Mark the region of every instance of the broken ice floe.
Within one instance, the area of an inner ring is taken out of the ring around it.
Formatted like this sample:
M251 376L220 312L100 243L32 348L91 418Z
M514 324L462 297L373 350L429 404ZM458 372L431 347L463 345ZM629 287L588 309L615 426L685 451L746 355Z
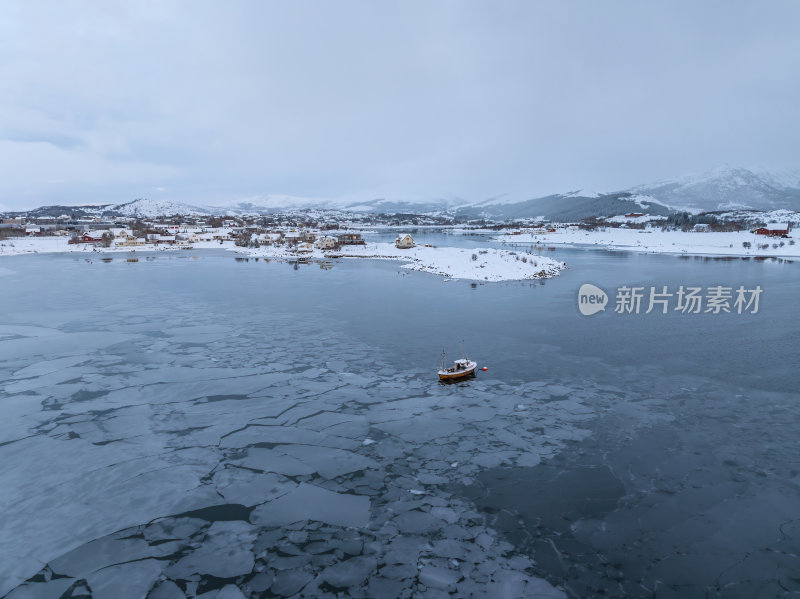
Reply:
M51 359L14 367L17 379L4 376L9 425L0 424L10 442L0 448L7 467L2 474L8 526L0 543L0 591L60 596L69 588L107 597L128 583L126 596L248 598L268 592L279 596L314 595L345 589L352 594L398 596L439 592L481 596L491 587L499 593L544 588L546 597L562 595L538 579L485 525L481 516L447 490L451 483L463 483L486 466L536 464L569 439L580 438L587 410L559 394L555 401L537 403L539 389L493 388L477 384L461 397L431 397L413 374L405 381L341 374L323 367L300 368L297 380L289 375L293 363L328 350L300 324L282 321L273 330L292 339L309 339L291 355L277 341L267 369L236 361L248 344L227 339L222 329L172 326L168 334L174 341L219 343L218 364L197 370L186 354L134 332L111 350L106 338L88 346L79 358L65 350L72 342L54 347ZM337 340L337 371L363 372L375 353ZM30 478L29 456L38 456L35 481ZM122 369L114 352L121 352L130 370ZM522 400L532 407L523 414L515 408ZM30 356L41 350L31 344L24 349Z

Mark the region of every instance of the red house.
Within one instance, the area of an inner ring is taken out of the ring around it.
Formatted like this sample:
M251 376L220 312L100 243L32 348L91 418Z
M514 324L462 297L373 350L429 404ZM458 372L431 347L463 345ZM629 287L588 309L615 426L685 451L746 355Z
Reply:
M765 226L757 228L753 232L760 235L773 236L781 236L789 234L790 226L788 223L773 223Z
M82 243L93 243L102 241L102 233L98 232L84 232L78 240Z

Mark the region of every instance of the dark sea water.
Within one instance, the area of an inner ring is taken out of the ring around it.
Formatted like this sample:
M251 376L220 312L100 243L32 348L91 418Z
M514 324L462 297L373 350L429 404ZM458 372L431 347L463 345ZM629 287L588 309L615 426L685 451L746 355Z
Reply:
M5 533L0 541L0 594L41 592L43 596L193 596L221 589L254 597L347 593L351 596L559 596L556 587L571 597L774 597L800 592L800 353L799 264L783 261L723 260L571 249L539 250L569 264L562 276L542 282L470 283L409 271L392 262L344 259L331 268L239 259L226 252L174 252L128 262L118 254L106 262L69 256L22 256L0 260L11 273L0 276L0 460ZM758 314L616 314L612 297L620 286L762 287ZM489 369L461 385L439 385L435 375L442 347L455 359L462 340L470 356ZM577 289L587 281L610 293L607 311L586 318L577 309ZM486 239L418 233L417 241L471 247Z

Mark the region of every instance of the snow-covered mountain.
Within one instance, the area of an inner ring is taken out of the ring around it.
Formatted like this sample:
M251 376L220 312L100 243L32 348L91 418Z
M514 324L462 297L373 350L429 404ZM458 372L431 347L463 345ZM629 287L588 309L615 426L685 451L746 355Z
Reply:
M546 220L573 221L593 216L609 216L637 212L653 215L667 215L674 212L685 211L694 213L723 210L750 209L768 211L783 210L800 211L800 171L773 172L723 166L698 175L685 176L636 186L629 189L608 193L577 191L514 202L489 200L460 207L458 215L504 219L541 217Z
M211 214L213 210L165 200L138 199L131 202L115 205L109 205L104 207L104 213L114 213L129 217L148 218L160 216L185 215L194 214Z
M549 220L572 221L594 216L611 216L637 212L653 215L666 215L679 211L696 212L750 209L767 211L786 210L800 212L800 171L775 172L723 166L701 174L659 181L609 193L600 193L582 190L523 200L503 194L483 200L468 202L456 197L416 201L401 199L312 198L273 194L233 200L212 206L187 204L162 200L138 199L128 203L86 206L49 206L30 211L31 215L55 215L78 211L84 214L98 216L156 217L186 214L253 215L278 212L315 211L434 214L448 214L468 218L488 218L502 220L539 217Z
M637 186L628 190L645 197L650 197L677 210L685 210L693 212L743 208L763 210L791 209L800 211L800 174L791 172L775 173L723 166L699 175L688 176Z
M282 194L266 194L257 196L229 200L224 202L218 202L208 208L222 213L233 214L256 214L283 211L290 211L311 209L326 210L340 209L345 202L330 198L321 198L294 196Z
M306 210L320 210L350 212L403 213L429 213L446 211L454 206L453 201L443 200L417 201L389 200L382 198L366 200L343 198L309 198L281 195L266 195L239 200L235 200L206 207L209 211L225 214L263 214L279 212Z
M643 198L630 192L595 194L588 196L580 195L580 192L571 192L566 194L559 194L513 203L469 205L461 207L456 211L457 215L466 218L484 217L498 220L531 219L569 222L597 216L610 216L638 212L654 215L666 215L672 212L670 208L659 203L652 198Z

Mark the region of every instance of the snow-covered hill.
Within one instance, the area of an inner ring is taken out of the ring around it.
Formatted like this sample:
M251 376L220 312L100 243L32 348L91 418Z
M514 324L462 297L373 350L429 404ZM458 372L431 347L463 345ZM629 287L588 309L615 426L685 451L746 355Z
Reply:
M742 208L765 210L787 209L800 210L800 175L791 172L775 173L723 166L698 175L688 176L637 186L628 191L652 198L677 210L687 210L692 212Z
M192 214L211 214L213 210L165 200L139 199L123 204L104 206L104 212L110 212L119 214L129 217L150 218L160 216L185 215Z
M800 171L773 172L723 166L701 174L674 178L636 186L629 189L608 193L579 191L536 198L520 202L509 202L504 199L479 202L459 208L460 215L504 219L541 217L546 220L573 221L593 216L609 216L635 212L662 216L676 211L700 212L749 209L768 211L781 210L800 211Z
M262 214L278 212L287 212L303 210L319 210L353 212L398 213L404 212L417 213L426 213L446 211L455 205L455 201L441 200L419 201L376 199L330 198L319 198L301 197L277 194L269 194L221 203L206 207L209 211L225 214Z
M626 190L604 193L582 190L528 199L502 194L486 199L468 202L457 197L426 199L385 198L369 199L348 197L332 198L317 198L272 194L235 199L214 205L192 205L164 200L138 199L128 203L86 206L49 206L30 211L31 216L50 215L78 212L95 216L126 216L151 217L183 214L254 215L281 212L318 211L433 214L447 214L467 218L487 218L501 220L532 218L561 221L573 221L595 216L605 217L635 212L663 216L678 211L700 212L751 209L767 211L784 210L800 212L800 171L775 172L723 166L698 175L686 176L639 185Z

